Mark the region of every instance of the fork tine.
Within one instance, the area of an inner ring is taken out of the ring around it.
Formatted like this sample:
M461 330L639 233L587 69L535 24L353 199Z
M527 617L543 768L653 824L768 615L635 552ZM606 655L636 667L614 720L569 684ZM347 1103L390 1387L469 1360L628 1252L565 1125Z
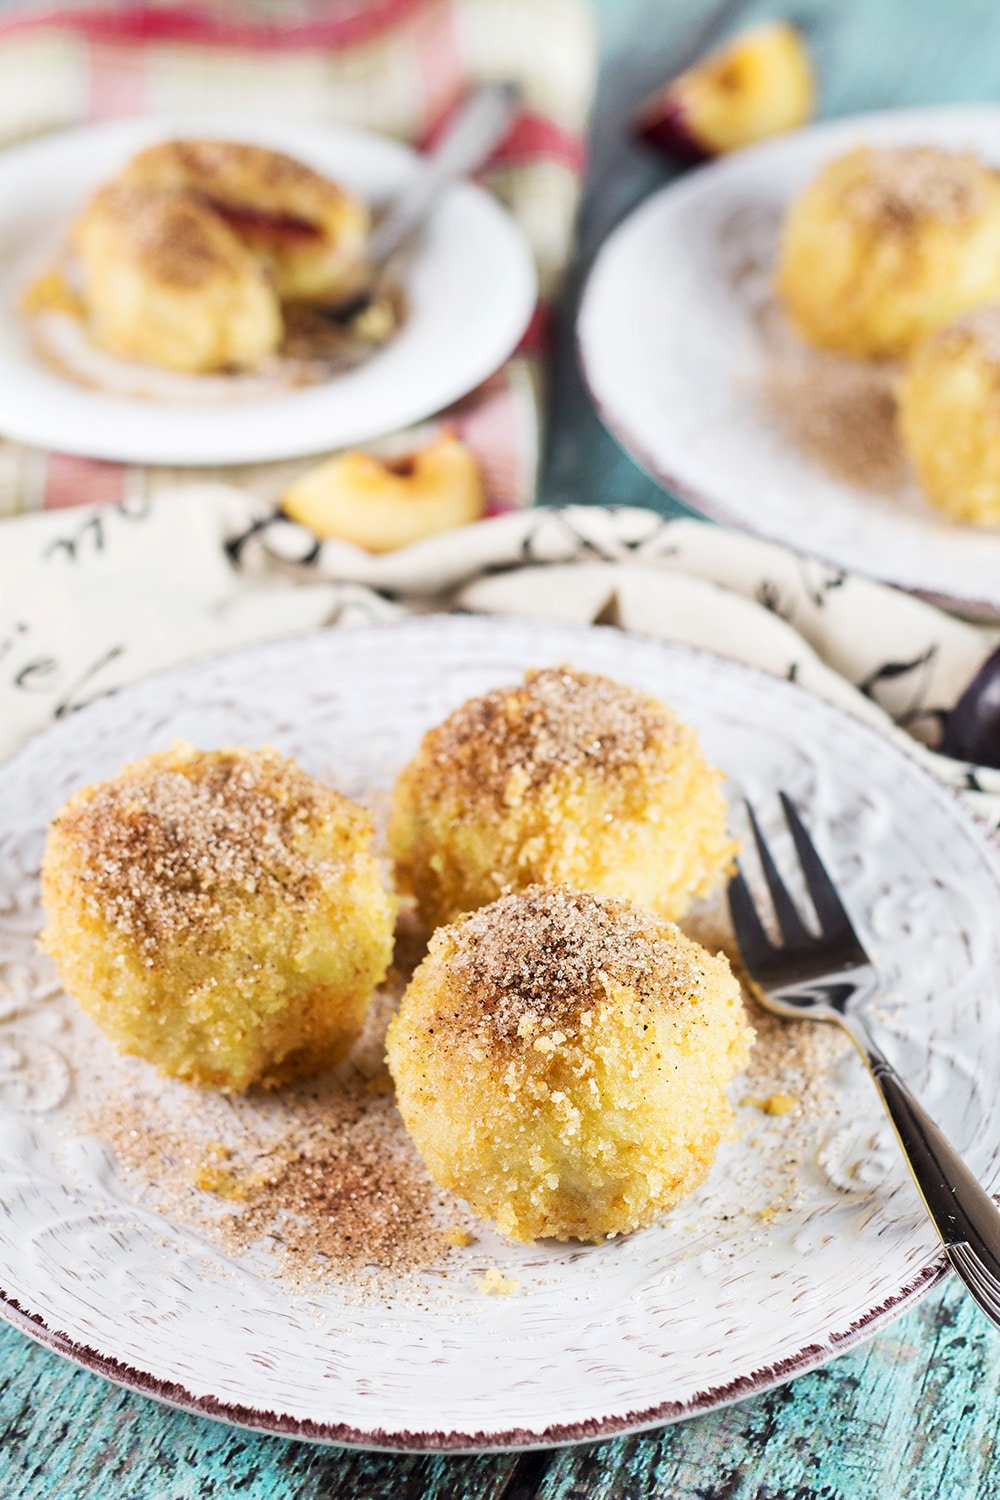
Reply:
M853 939L859 950L863 953L863 948L833 883L790 797L783 791L778 792L789 828L792 834L807 887L823 932L824 936L846 935Z
M812 935L808 932L778 871L768 845L761 830L752 805L745 802L765 879L769 889L780 930L786 945L797 946L813 941Z
M732 921L738 944L748 970L754 975L769 962L775 951L760 920L756 907L741 869L737 862L736 870L728 883L727 894Z
M1000 1284L969 1244L963 1242L946 1246L947 1255L980 1306L996 1325L1000 1327Z

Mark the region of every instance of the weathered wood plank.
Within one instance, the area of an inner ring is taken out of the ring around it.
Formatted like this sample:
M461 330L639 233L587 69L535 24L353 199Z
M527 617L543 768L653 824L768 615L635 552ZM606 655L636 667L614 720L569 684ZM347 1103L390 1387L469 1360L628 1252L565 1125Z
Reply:
M9 1328L0 1330L0 1430L5 1471L0 1486L4 1500L147 1500L211 1500L232 1494L262 1500L419 1500L530 1500L637 1500L664 1496L675 1500L869 1500L873 1495L921 1500L991 1500L1000 1490L1000 1339L955 1285L932 1296L880 1338L813 1373L754 1400L654 1433L540 1455L417 1457L357 1453L243 1433L157 1405L56 1359Z
M539 1500L601 1500L669 1496L671 1500L865 1500L906 1495L907 1500L986 1500L1000 1491L997 1400L1000 1389L1000 1340L958 1287L933 1295L885 1335L812 1374L748 1402L660 1432L597 1446L585 1453L561 1452L539 1494Z

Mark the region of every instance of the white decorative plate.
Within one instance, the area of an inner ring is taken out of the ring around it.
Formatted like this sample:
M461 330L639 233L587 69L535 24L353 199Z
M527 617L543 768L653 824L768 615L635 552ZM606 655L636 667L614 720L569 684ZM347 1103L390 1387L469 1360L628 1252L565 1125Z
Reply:
M839 565L990 617L1000 616L1000 532L952 524L926 503L911 478L893 430L891 372L808 351L793 334L776 302L772 287L779 227L788 205L827 160L856 145L933 144L972 151L1000 166L1000 108L985 105L888 112L818 125L714 163L655 194L614 233L602 249L585 291L578 326L585 375L605 423L637 461L696 510Z
M658 693L700 729L708 753L761 808L780 845L775 788L787 787L803 808L885 982L875 1021L884 1045L984 1183L1000 1186L1000 1035L995 992L1000 963L1000 852L952 794L878 735L793 686L728 661L603 629L513 621L434 617L381 628L341 629L246 651L167 674L95 703L36 739L0 772L0 1279L6 1315L31 1336L115 1380L183 1407L263 1430L363 1446L470 1450L567 1442L658 1424L729 1402L816 1366L886 1324L944 1275L939 1248L860 1062L835 1033L810 1023L772 1023L791 1070L768 1084L798 1097L799 1110L777 1117L744 1102L753 1077L734 1087L741 1137L724 1146L706 1185L654 1228L600 1246L510 1245L484 1229L475 1245L448 1256L444 1271L368 1304L335 1283L296 1288L254 1253L225 1254L211 1238L134 1197L110 1152L78 1126L81 1090L110 1093L149 1070L135 1060L118 1061L63 994L33 944L41 921L37 875L46 822L74 788L179 735L201 745L271 743L355 795L387 787L426 729L469 695L517 678L527 666L568 661ZM520 1286L511 1296L484 1296L476 1279L492 1263ZM157 1086L191 1114L204 1096L177 1083ZM794 1073L805 1056L821 1077Z
M405 266L406 319L394 338L360 365L321 384L225 400L209 398L210 380L197 401L140 399L88 388L65 377L36 354L18 302L25 285L50 259L65 229L91 192L144 146L157 139L197 135L257 143L290 153L374 203L384 202L404 185L419 167L416 155L402 144L336 125L278 124L226 116L202 119L126 121L87 127L0 153L0 430L6 437L99 458L177 465L253 462L299 456L369 439L424 418L465 394L494 371L516 346L532 312L537 281L530 252L520 229L488 193L470 184L455 185L441 198Z

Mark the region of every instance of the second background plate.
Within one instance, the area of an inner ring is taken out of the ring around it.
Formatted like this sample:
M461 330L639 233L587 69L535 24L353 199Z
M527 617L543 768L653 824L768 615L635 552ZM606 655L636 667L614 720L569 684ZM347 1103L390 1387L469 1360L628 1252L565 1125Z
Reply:
M597 260L580 309L579 336L585 375L605 423L638 463L693 507L721 521L982 617L1000 618L1000 533L954 524L933 511L911 480L893 428L893 370L808 351L793 335L773 295L779 228L788 205L828 160L857 145L933 145L972 152L1000 166L1000 108L952 107L868 115L816 126L724 159L653 196L612 235Z
M200 136L258 144L289 153L376 205L392 197L419 169L418 155L397 142L341 126L266 123L245 118L198 119L114 122L43 139L7 152L0 163L0 431L7 437L81 455L123 461L180 465L246 463L301 456L364 441L427 417L464 395L493 372L513 350L532 313L537 285L530 250L518 226L487 192L470 184L455 185L442 196L407 264L403 280L408 315L397 335L364 363L319 385L224 402L142 400L86 388L57 373L35 354L17 303L31 273L39 269L91 192L154 140Z

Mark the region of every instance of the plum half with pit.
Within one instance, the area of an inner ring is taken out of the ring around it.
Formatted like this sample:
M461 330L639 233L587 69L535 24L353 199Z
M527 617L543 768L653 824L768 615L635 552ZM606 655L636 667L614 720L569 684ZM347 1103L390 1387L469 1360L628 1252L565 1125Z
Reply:
M787 22L772 22L741 32L650 96L640 107L633 124L637 135L674 157L687 162L702 161L802 125L814 115L816 95L815 76L807 46L800 30Z

